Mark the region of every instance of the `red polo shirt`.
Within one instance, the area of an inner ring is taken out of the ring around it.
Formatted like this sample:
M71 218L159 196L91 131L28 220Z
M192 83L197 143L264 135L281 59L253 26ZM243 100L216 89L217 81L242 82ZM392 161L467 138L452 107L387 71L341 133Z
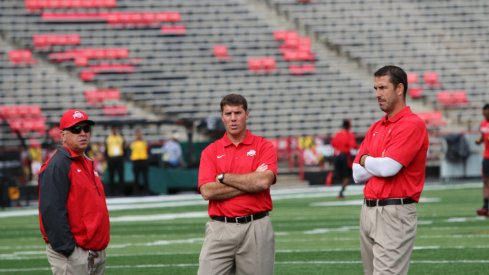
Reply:
M485 120L481 123L480 128L480 130L482 134L482 136L484 143L485 148L483 156L485 159L489 159L489 121Z
M389 120L386 116L371 126L367 133L356 157L354 162L358 163L361 156L365 154L374 157L390 157L404 166L396 175L389 177L373 177L368 180L364 188L364 198L371 199L402 198L409 197L418 201L424 186L425 178L425 169L427 153L429 143L427 131L425 124L418 116L413 113L409 107L406 107Z
M246 137L241 143L236 146L230 141L226 134L220 139L211 144L202 152L199 170L198 183L199 188L203 185L207 183L216 181L216 176L221 173L244 174L254 172L261 164L265 163L272 172L277 176L277 157L276 150L272 143L261 137L253 135L250 131L247 131ZM209 216L224 216L231 217L244 216L264 211L270 211L273 207L269 189L258 193L248 193L226 200L218 201L210 200L208 208Z
M354 148L358 148L358 146L356 142L355 136L351 131L344 129L342 129L335 134L331 141L331 144L335 150L335 153L339 153L350 154L351 149Z

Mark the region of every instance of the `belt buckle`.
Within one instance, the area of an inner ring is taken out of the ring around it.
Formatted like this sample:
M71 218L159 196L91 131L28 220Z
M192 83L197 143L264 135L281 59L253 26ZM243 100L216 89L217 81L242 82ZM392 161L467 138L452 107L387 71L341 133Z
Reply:
M247 216L237 216L239 217L235 217L235 222L236 224L247 223ZM244 222L240 222L240 219L244 220L242 221Z

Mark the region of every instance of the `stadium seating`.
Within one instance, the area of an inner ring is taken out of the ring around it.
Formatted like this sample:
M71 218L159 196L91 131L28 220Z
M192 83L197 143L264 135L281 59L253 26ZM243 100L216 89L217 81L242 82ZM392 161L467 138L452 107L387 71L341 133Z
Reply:
M466 91L441 91L437 93L437 99L440 104L444 107L464 106L468 105L469 102Z
M55 45L76 45L80 44L80 36L77 34L35 34L32 39L35 48L44 48L49 47Z
M276 12L291 24L278 28L254 11L252 5L245 1L151 0L98 0L60 1L52 0L0 1L2 8L0 19L5 41L0 40L0 72L3 104L38 104L46 118L46 125L55 125L60 113L74 103L90 112L97 121L139 120L149 118L167 120L188 119L200 121L219 114L218 99L230 92L242 93L249 99L251 111L250 127L255 133L271 137L284 137L300 135L328 135L337 130L344 118L352 119L354 132L361 136L373 121L381 116L371 91L371 84L358 71L371 75L376 68L386 64L398 64L408 71L410 97L436 110L443 108L443 116L465 123L470 130L480 118L480 108L475 105L489 100L486 86L489 81L486 46L489 36L484 30L489 21L484 14L484 1L413 1L391 0L357 1L307 1L267 0L269 12ZM443 91L465 91L468 103L450 109L439 103L438 93ZM89 97L87 90L119 90L118 98ZM9 59L9 50L26 50ZM320 46L334 51L317 51L314 42ZM150 138L157 141L159 133Z

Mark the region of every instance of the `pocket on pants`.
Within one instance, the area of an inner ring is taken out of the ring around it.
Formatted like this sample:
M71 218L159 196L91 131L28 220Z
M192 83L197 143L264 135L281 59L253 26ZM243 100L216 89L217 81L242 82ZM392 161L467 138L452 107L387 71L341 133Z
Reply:
M74 252L70 256L68 259L74 271L75 270L82 270L88 272L88 251L76 246Z

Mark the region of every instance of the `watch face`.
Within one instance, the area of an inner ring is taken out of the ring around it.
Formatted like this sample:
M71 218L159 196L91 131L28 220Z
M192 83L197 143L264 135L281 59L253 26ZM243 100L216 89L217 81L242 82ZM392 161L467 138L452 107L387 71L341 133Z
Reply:
M224 176L224 174L219 174L218 176L218 180L222 183Z

